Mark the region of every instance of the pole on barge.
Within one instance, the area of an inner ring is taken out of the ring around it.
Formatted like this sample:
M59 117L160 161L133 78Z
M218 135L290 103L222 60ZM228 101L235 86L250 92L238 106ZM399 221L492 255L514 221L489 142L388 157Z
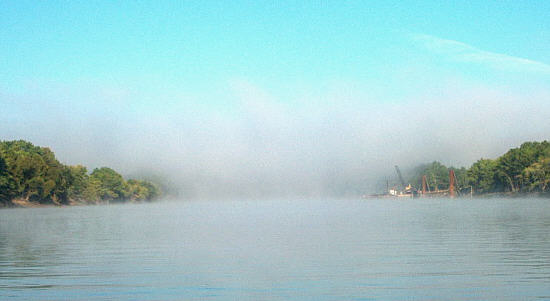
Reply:
M452 198L456 197L455 196L455 175L454 170L451 169L449 172L449 196Z

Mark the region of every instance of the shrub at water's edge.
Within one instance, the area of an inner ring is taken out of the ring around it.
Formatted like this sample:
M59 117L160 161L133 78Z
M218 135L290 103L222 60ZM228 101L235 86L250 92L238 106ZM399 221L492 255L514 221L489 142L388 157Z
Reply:
M95 169L89 174L86 167L80 165L68 166L61 163L56 159L54 154L49 148L36 146L27 141L19 140L17 141L0 141L0 206L11 206L18 204L30 203L35 204L68 205L74 203L90 204L112 202L145 201L152 201L160 196L160 190L155 184L145 181L131 179L127 181L119 174L111 168L105 167Z

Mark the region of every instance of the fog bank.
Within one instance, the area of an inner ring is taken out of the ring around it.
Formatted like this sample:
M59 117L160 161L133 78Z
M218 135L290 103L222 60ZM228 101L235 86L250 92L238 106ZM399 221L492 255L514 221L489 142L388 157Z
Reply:
M481 157L495 157L525 141L550 139L550 99L548 91L517 92L484 88L450 87L418 94L408 100L390 101L352 90L337 89L323 95L311 93L285 99L272 95L265 89L243 80L228 83L231 94L221 99L219 105L203 105L200 96L174 95L159 98L158 107L144 108L142 104L133 100L134 94L116 90L89 93L80 91L55 91L46 96L39 90L22 95L1 94L2 101L8 109L0 129L0 139L26 139L38 145L51 147L61 161L68 164L83 164L89 167L111 166L126 175L148 175L161 179L184 198L265 197L332 197L355 196L375 191L386 178L395 179L393 166L397 164L406 169L422 163L437 160L450 165L467 166Z

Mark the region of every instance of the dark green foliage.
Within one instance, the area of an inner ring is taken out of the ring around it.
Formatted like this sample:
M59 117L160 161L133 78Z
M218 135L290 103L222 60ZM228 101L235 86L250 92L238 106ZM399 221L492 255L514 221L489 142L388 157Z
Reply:
M68 194L70 199L77 200L84 200L83 195L86 190L88 185L89 177L87 173L87 168L78 164L77 166L68 166L67 171L69 175L70 183L71 184L69 188Z
M123 200L127 199L130 195L128 187L128 184L124 181L123 177L112 169L107 167L100 168L96 168L90 175L90 179L99 181L99 189L98 191L100 199L109 201L114 200Z
M467 179L466 173L467 173L466 169L462 168L458 169L453 167L447 167L439 162L435 161L428 164L423 164L414 169L414 172L410 182L417 187L421 187L422 180L422 176L426 175L428 187L429 191L433 191L447 189L449 185L449 172L451 169L455 170L455 174L458 186L461 187L465 186Z
M481 159L476 162L470 167L467 172L468 178L468 183L478 192L482 193L493 192L497 190L497 187L500 187L497 177L497 161L488 159Z
M457 184L458 189L463 189L469 186L468 171L465 167L457 168L451 167L448 169L454 169L456 178Z
M438 162L423 165L416 168L412 179L412 183L416 183L420 188L421 176L426 174L431 191L435 188L444 189L448 188L448 169L454 169L458 183L458 188L472 187L476 193L534 191L539 192L548 192L550 189L550 144L547 140L542 142L527 142L522 144L519 148L515 148L510 150L500 157L494 160L488 159L481 159L476 162L468 169L463 168L457 169L453 168L448 168Z
M131 200L142 201L150 201L160 196L160 191L158 187L150 182L130 179L128 182L129 189Z
M16 191L15 182L9 173L6 162L1 152L0 153L0 205L6 206L12 198L16 195Z
M523 171L522 178L524 185L525 183L524 189L531 191L536 191L545 192L548 190L550 182L550 157L543 157L536 162L532 164Z
M550 143L546 141L541 142L528 142L524 143L518 148L512 149L498 159L497 168L497 178L501 183L505 184L505 189L512 192L524 189L525 187L529 187L531 183L524 183L524 177L523 176L524 170L544 157L549 157L550 153Z
M48 148L43 148L35 146L28 142L20 140L21 141L9 141L0 143L0 152L4 158L8 173L12 180L13 190L12 197L44 203L57 203L62 204L68 202L68 193L69 182L67 176L66 167L59 162Z
M0 141L0 205L6 206L10 204L12 200L17 199L48 204L67 204L72 200L89 202L108 201L121 201L133 199L140 200L151 200L159 195L158 190L153 184L139 180L139 186L144 188L139 194L140 198L133 198L130 186L121 176L113 170L105 167L94 170L91 175L87 175L87 169L82 166L66 166L60 163L50 149L36 146L28 142L21 140L17 141Z

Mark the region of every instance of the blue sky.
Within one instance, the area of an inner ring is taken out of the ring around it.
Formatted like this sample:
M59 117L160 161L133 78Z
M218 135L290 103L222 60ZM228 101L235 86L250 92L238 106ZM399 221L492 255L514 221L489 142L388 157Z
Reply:
M224 173L240 174L242 179L258 176L257 166L263 166L266 179L283 178L293 166L306 171L295 178L311 178L319 166L331 162L324 173L339 171L332 180L364 179L365 171L356 166L392 167L394 163L437 159L450 164L469 164L480 157L493 157L525 140L548 139L550 111L550 1L275 1L1 1L0 12L0 139L27 139L42 145L50 145L67 163L83 163L91 166L110 165L129 172L154 165L189 171L186 178L200 177L225 181ZM465 145L476 145L457 155L449 152ZM249 161L245 166L226 163Z
M101 86L136 91L134 97L144 94L170 93L170 91L191 91L201 94L225 89L232 79L247 79L287 99L291 90L303 87L318 91L336 81L351 81L367 89L375 89L386 98L393 98L392 90L409 90L408 86L430 85L418 79L401 79L402 70L413 68L431 73L425 80L429 82L446 77L460 77L466 80L505 83L509 79L528 77L548 84L548 66L550 62L550 3L543 1L516 1L447 3L406 1L370 3L363 1L324 1L316 3L265 1L188 1L181 3L170 1L133 2L81 1L15 1L3 3L0 10L0 80L4 89L18 93L37 86L45 89L49 86ZM478 61L453 60L453 49L430 49L414 38L421 35L437 40L449 40L476 48L485 55L498 54L545 64L544 72L529 72L521 64L500 70L496 66ZM397 93L396 97L407 98L407 94Z

